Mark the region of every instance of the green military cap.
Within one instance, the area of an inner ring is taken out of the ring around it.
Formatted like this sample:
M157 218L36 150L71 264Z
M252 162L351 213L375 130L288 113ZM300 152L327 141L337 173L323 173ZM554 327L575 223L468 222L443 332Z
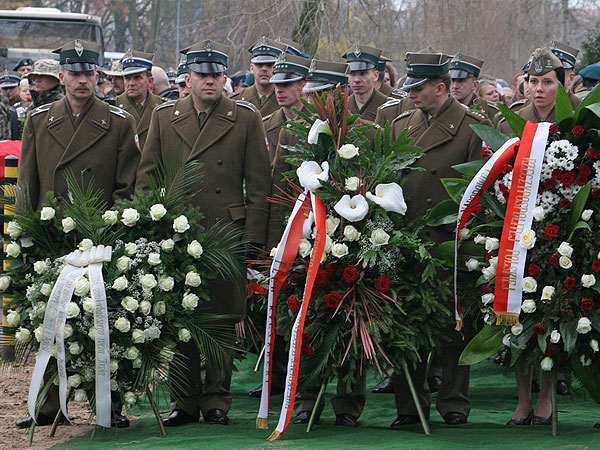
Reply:
M304 51L303 45L292 40L279 36L276 40L276 42L280 43L287 46L286 52L293 54L293 55L307 57Z
M27 66L33 66L34 61L30 58L22 58L17 62L13 68L13 71L17 71L20 67Z
M311 63L310 59L286 53L282 53L275 64L273 71L273 75L270 80L270 83L278 84L279 83L287 83L302 80L308 75L309 67Z
M563 65L559 58L553 53L549 47L542 47L535 50L532 55L528 71L528 75L540 76L558 68L562 68Z
M589 65L584 68L580 70L578 74L587 79L598 81L600 80L600 63L595 63L590 65Z
M575 66L577 57L579 50L566 44L560 42L555 40L552 40L549 45L549 46L552 51L561 61L564 69L573 69Z
M478 78L484 61L471 56L466 55L462 53L457 53L449 64L449 72L452 79L463 79L471 77Z
M154 54L129 49L121 59L123 72L123 76L150 71L152 70L153 64Z
M252 55L250 62L256 64L274 64L281 53L286 52L287 45L268 38L263 36L251 46L248 50Z
M122 63L120 60L116 60L111 63L111 68L108 70L102 70L105 74L106 76L111 77L122 77L123 75L123 68Z
M78 72L95 70L98 66L98 62L101 50L101 45L96 43L78 39L65 44L60 48L53 50L53 53L59 54L60 64L67 70Z
M20 74L16 72L12 71L6 71L0 75L0 88L13 88L19 86L20 82Z
M208 39L193 45L180 51L187 56L186 61L188 68L197 73L218 73L225 72L227 66L229 47Z
M334 62L312 59L306 79L307 82L303 89L303 92L307 93L326 90L334 88L337 84L346 85L348 82L349 64L345 63Z
M187 60L186 55L182 54L178 65L177 68L175 83L180 84L185 82L185 76L188 72Z
M410 52L406 53L407 73L407 77L401 89L408 91L413 88L420 86L424 84L431 79L447 74L449 71L450 56L437 52L430 47L420 52Z
M383 50L363 45L356 44L347 51L342 57L346 59L349 65L351 71L359 71L363 70L376 69L379 63L380 57L383 52Z
M392 62L392 59L389 58L383 55L380 55L377 67L377 69L380 73L381 72L385 71L385 66L387 62Z

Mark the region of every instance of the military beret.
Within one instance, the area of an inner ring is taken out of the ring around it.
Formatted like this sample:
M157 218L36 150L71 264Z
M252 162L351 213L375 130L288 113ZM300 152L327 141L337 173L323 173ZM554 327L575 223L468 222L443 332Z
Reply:
M589 65L584 68L577 73L582 76L584 78L593 80L600 81L600 63L596 63Z
M20 67L27 66L33 66L34 61L30 58L22 58L17 62L13 68L13 71L17 71Z
M61 47L53 50L53 53L59 54L60 64L68 70L77 72L86 71L91 71L97 69L99 57L101 50L101 45L96 43L78 39L65 44Z

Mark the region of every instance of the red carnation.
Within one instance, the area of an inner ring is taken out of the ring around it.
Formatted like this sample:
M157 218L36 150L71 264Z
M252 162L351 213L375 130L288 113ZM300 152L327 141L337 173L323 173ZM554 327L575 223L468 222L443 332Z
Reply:
M347 265L349 266L346 266L343 272L343 276L347 283L352 283L356 281L357 281L360 275L359 271L356 267L352 265Z
M553 189L555 188L557 183L555 179L551 178L544 180L543 185L545 189Z
M592 150L591 148L587 150L584 157L587 159L597 159L598 157L597 153L593 148Z
M326 307L327 307L331 309L336 309L340 303L341 303L342 299L341 295L336 291L329 294L324 295L323 298L325 302Z
M590 176L592 172L589 166L585 165L581 165L579 169L579 174L581 174L589 177Z
M560 180L563 185L564 186L568 188L575 182L576 176L574 172L570 171L570 172L565 173L561 176Z
M583 134L585 130L582 126L575 126L571 131L574 136L579 136Z
M580 308L583 310L589 311L592 310L595 304L593 300L589 298L583 298L581 301Z
M492 291L492 289L490 285L489 284L485 284L482 286L482 290L483 294L491 293Z
M553 254L549 256L549 261L551 265L556 266L559 264L559 258L558 254Z
M592 266L592 267L595 272L599 272L600 270L600 260L597 259L593 261Z
M289 296L287 300L287 304L288 308L292 313L296 314L300 309L300 303L297 297L295 296Z
M324 269L329 273L333 272L335 268L335 265L331 264L326 264L328 265L325 265Z
M329 281L329 275L327 271L323 270L318 270L315 281L315 284L319 287L325 287L328 285Z
M589 177L585 175L581 174L579 174L576 179L576 183L580 186L584 186L589 181Z
M555 224L553 224L546 226L543 230L543 231L547 239L550 239L556 236L560 230L560 226L559 226Z
M549 133L551 134L555 134L559 131L558 126L557 124L552 124L549 129Z
M502 173L505 174L509 173L513 168L512 165L504 163L502 167Z
M529 266L528 271L530 276L535 277L540 274L541 270L539 266L533 263L532 262Z
M560 179L563 174L563 172L561 169L557 168L552 170L552 177L558 179Z
M560 200L558 206L559 209L569 209L571 205L571 201L565 198L564 198Z
M389 278L385 276L379 276L376 280L375 284L375 288L381 292L385 292L389 291L391 283Z
M576 286L576 281L575 279L571 277L567 277L564 281L563 284L567 289L571 290L575 288Z
M533 326L532 330L533 328L534 333L540 335L545 333L546 329L545 325L542 323L537 323Z
M592 197L597 199L600 198L600 188L593 188L591 192Z

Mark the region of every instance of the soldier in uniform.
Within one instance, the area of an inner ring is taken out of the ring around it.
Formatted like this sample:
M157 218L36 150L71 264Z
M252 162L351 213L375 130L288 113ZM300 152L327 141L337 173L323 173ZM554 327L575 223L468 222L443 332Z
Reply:
M177 77L175 81L179 94L179 98L184 98L190 94L190 88L186 81L186 76L188 72L187 64L186 59L186 55L181 55L180 62L177 69Z
M176 83L175 81L177 77L177 72L171 66L166 72L166 73L168 80L170 86L176 88Z
M179 99L179 94L177 86L172 85L169 80L167 73L162 68L157 66L153 66L152 71L152 75L154 79L154 82L152 86L152 92L160 97L166 101L171 100L175 100Z
M104 72L111 82L112 86L111 92L107 93L107 98L114 98L121 94L125 91L124 82L122 63L122 60L112 61L110 70L105 70Z
M579 71L578 75L582 76L583 83L583 87L576 94L580 100L583 100L595 86L599 84L600 80L600 63L596 63L587 66Z
M67 170L83 176L86 183L93 179L97 188L102 190L102 198L110 207L117 200L129 197L133 192L136 170L141 155L136 143L134 118L124 111L109 105L93 96L97 78L96 69L101 48L99 44L75 39L53 52L60 54L60 81L65 86L66 97L51 104L43 105L29 112L24 128L18 184L30 197L34 209L40 209L45 201L47 191L53 191L58 198L68 196L65 174ZM37 425L50 425L59 410L58 388L52 385L37 417ZM121 403L119 398L112 398L113 411L111 425L117 427L129 427L129 420L121 414ZM17 427L24 428L31 426L33 420L29 417L16 423Z
M26 75L33 70L34 61L30 58L21 58L15 65L12 70L20 74L21 78L22 78Z
M349 84L353 92L349 104L349 112L352 114L359 114L362 119L372 121L376 120L377 108L383 104L388 100L387 96L375 89L375 84L378 78L379 74L377 69L382 50L375 48L357 44L350 49L342 56L347 60L349 67Z
M273 68L276 61L280 54L286 51L287 45L267 38L263 36L248 50L252 55L250 63L250 72L254 75L255 82L253 85L231 95L231 99L236 100L243 100L252 104L258 109L263 117L273 113L279 108L274 94L275 90L273 85L270 84L270 80L273 74Z
M16 105L20 99L20 86L19 88L20 79L17 72L5 72L0 78L0 140L16 140L20 139L20 130L18 118L14 105Z
M56 60L48 59L42 59L35 62L33 66L33 70L23 77L28 79L30 86L30 94L32 98L32 104L28 107L31 110L39 106L59 100L64 97L64 92L59 80L60 65Z
M163 103L162 99L150 91L153 79L152 74L153 54L129 50L122 58L123 75L125 86L125 92L116 97L116 105L129 113L135 118L140 147L143 150L150 123L153 109Z
M267 196L270 192L269 160L260 113L252 104L239 100L232 100L224 96L223 91L229 48L210 40L205 40L183 50L187 57L188 74L186 78L192 94L173 102L167 102L155 109L139 167L137 188L148 188L148 177L160 162L165 165L175 157L183 161L197 160L202 163L204 176L195 189L196 195L189 199L190 204L200 207L204 215L203 226L210 226L218 223L242 231L244 240L258 246L264 245L268 215ZM201 381L200 356L192 342L178 345L178 350L186 357L187 381L180 399L172 403L172 413L163 421L166 426L177 426L198 420L201 411L206 422L225 425L229 421L227 413L231 405L230 380L232 367L220 369L207 365L205 380ZM201 312L235 315L234 322L226 324L234 334L234 324L245 315L246 299L240 288L227 280L219 279L209 282L210 300Z
M392 60L381 54L377 66L378 73L378 77L375 83L375 88L387 97L391 97L394 90L391 84L385 82L386 68L386 64Z
M7 96L9 106L13 106L20 101L20 77L17 72L13 72L5 71L0 77L0 94Z
M414 139L413 144L422 148L426 155L417 161L417 165L426 171L412 171L407 175L403 189L408 208L405 218L412 220L423 216L432 207L448 197L439 179L460 176L451 166L481 157L482 141L471 129L472 124L490 124L482 113L468 108L450 95L451 80L449 74L450 57L441 53L407 53L406 57L408 72L403 88L409 91L409 97L413 102L416 109L403 113L392 122L393 139L397 138L404 129L409 129L408 136ZM441 346L442 360L442 384L439 391L436 405L445 422L452 425L466 423L470 408L468 395L469 381L469 366L458 366L458 359L467 341L453 328L446 331L451 341ZM418 423L419 419L404 375L394 374L393 379L398 417L391 423L392 427ZM413 374L413 380L422 407L427 417L430 409L430 389L425 378L427 355L422 355L422 362ZM454 232L437 228L426 228L426 235L436 244L453 239ZM451 309L452 298L439 299L445 301ZM439 276L448 276L442 272Z

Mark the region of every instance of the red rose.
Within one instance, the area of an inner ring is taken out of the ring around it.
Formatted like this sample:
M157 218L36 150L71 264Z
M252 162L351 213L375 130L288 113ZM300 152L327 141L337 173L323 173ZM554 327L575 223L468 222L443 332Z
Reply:
M360 275L359 271L356 267L352 265L347 265L349 266L346 266L343 272L343 276L347 283L352 283L356 281L357 281Z
M595 304L593 300L589 298L583 298L581 301L580 308L583 310L589 311L592 310Z
M560 180L563 185L564 186L568 188L572 185L576 178L576 176L574 172L570 171L570 172L565 173L561 176Z
M297 297L295 296L289 296L287 300L287 304L288 308L292 313L296 314L300 309L300 303Z
M333 264L328 264L323 268L329 273L330 273L334 271L335 269L335 265Z
M581 165L579 169L579 173L588 177L590 176L592 172L589 166L585 165Z
M533 263L532 262L529 266L528 271L530 276L535 277L540 274L541 270L539 266Z
M556 179L560 179L563 174L563 172L561 169L557 168L552 170L552 177Z
M385 292L389 291L390 287L390 280L388 277L384 276L379 276L376 280L375 284L375 288L381 292Z
M600 270L600 260L597 259L593 261L592 266L592 267L595 272L599 272Z
M579 136L583 134L585 130L582 126L575 126L571 131L574 136Z
M323 298L325 302L326 307L330 308L331 309L336 309L340 303L341 303L342 299L341 295L336 291L329 294L324 295Z
M482 147L481 156L483 158L491 156L493 153L491 149L487 147Z
M571 277L567 277L564 281L563 284L567 289L571 290L575 288L576 286L576 281L575 279Z
M551 189L555 188L557 183L555 179L551 178L544 180L543 185L545 189Z
M534 333L540 335L545 333L546 329L545 325L542 323L537 323L533 326L532 330L533 328Z
M584 157L587 159L597 159L598 157L597 153L593 148L592 150L591 148L587 150Z
M559 257L557 254L553 254L549 256L549 261L551 265L556 266L559 264Z
M569 209L571 205L571 201L565 198L564 198L560 200L558 206L559 209Z
M504 163L502 167L502 173L505 174L509 173L513 169L512 165Z
M592 197L598 199L596 198L600 198L600 188L593 188L591 192Z
M491 293L492 291L492 289L490 285L488 284L484 284L482 287L483 294Z
M559 131L558 129L558 125L556 124L552 124L549 129L549 133L554 134L555 134Z
M555 345L551 343L548 343L546 348L545 355L552 356L556 355L555 354Z
M318 270L315 281L315 284L319 287L325 287L328 285L329 281L329 275L327 271L323 270Z
M547 226L543 229L543 231L547 239L550 239L554 237L559 233L560 228L557 224L552 224Z
M582 175L584 174L579 174L576 179L576 183L580 186L584 186L589 180L588 176Z

